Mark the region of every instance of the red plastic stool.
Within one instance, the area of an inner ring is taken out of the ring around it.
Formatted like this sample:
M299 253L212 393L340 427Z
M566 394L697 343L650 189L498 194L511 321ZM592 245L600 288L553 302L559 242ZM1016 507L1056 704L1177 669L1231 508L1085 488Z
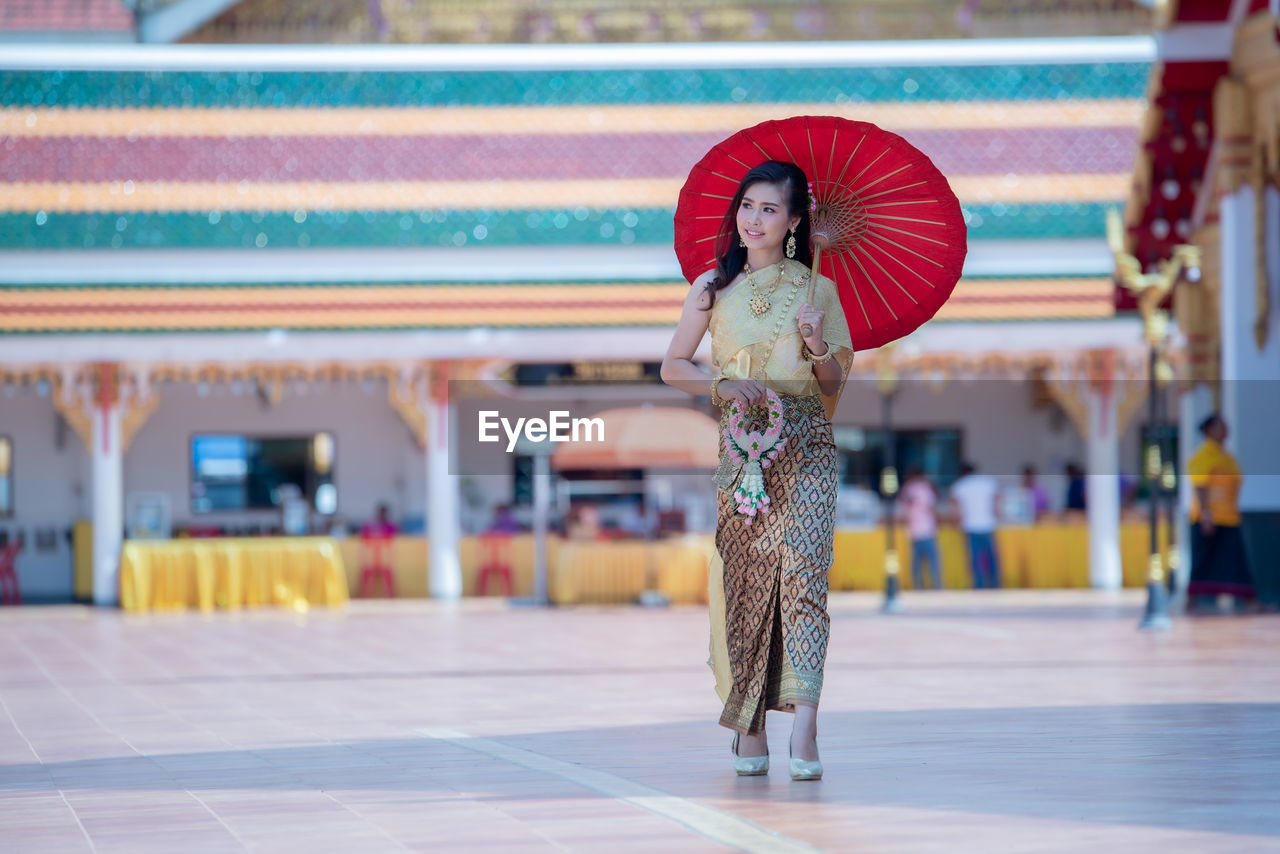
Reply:
M368 598L374 582L380 578L389 598L395 598L395 584L389 556L393 540L388 536L364 534L361 539L368 556L361 568L360 591L361 598Z
M481 561L477 579L477 595L486 595L490 579L495 576L501 580L505 589L505 595L511 597L513 590L512 571L510 555L511 535L503 532L482 533L479 538L479 546Z
M21 548L21 542L13 542L0 549L0 604L9 604L22 605L18 578L16 572L16 557Z

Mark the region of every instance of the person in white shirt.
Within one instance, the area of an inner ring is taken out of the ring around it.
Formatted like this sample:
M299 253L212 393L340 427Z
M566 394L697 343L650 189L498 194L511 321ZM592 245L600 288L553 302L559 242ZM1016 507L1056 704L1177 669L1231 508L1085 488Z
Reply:
M937 494L932 484L917 465L907 469L907 480L899 496L900 510L905 518L912 549L911 565L913 588L919 590L926 588L922 564L928 560L932 589L941 589L941 572L937 542L937 523L936 514Z
M961 469L961 477L951 486L950 495L959 515L960 525L968 542L971 568L975 589L998 588L1000 584L999 564L994 539L994 533L997 526L999 484L993 477L979 473L972 463L964 463Z

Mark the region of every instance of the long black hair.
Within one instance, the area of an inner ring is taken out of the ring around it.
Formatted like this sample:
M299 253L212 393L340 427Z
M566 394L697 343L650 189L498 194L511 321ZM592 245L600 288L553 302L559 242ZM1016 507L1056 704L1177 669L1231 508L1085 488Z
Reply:
M748 248L741 246L736 222L737 214L746 190L757 183L773 184L784 188L788 217L799 213L801 218L795 232L796 247L795 260L807 266L811 265L809 199L807 179L803 171L794 163L783 161L766 161L750 170L743 178L725 214L716 243L717 266L715 275L707 289L714 303L714 293L728 285L745 267Z

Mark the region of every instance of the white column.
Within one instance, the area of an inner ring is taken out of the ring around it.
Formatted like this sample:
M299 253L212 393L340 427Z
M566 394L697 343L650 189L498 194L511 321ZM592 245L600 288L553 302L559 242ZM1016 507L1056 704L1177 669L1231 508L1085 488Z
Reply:
M1263 200L1266 220L1266 271L1269 297L1268 334L1264 346L1259 348L1255 335L1255 323L1258 319L1255 197L1252 187L1245 186L1221 200L1221 313L1222 413L1229 427L1228 448L1236 455L1245 475L1240 497L1241 510L1280 510L1280 443L1275 440L1276 424L1280 423L1280 249L1277 245L1280 228L1280 196L1270 187Z
M1088 390L1089 426L1087 451L1086 500L1089 535L1089 570L1092 586L1103 589L1120 589L1122 582L1120 539L1119 446L1116 396L1114 388Z
M119 404L106 407L95 406L92 416L92 492L93 601L96 605L113 606L119 603L119 562L123 538L123 459L120 409Z
M534 458L533 491L533 526L535 539L534 550L534 602L539 605L549 604L547 535L548 535L551 493L551 479L548 453L538 453Z
M1199 425L1212 411L1213 404L1212 391L1203 385L1182 394L1178 398L1178 501L1176 538L1178 553L1178 587L1184 590L1189 577L1191 558L1189 516L1193 493L1193 487L1187 474L1189 460L1199 446L1203 438L1199 432Z
M429 592L434 598L457 599L462 595L462 579L459 555L460 527L460 494L458 476L450 472L452 455L450 437L453 410L444 389L431 388L427 408L427 530L430 546Z

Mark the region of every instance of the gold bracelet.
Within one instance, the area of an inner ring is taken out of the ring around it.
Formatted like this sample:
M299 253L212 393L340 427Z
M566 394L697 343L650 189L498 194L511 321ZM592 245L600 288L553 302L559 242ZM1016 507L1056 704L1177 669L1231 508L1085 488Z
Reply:
M723 407L727 402L718 395L717 387L720 382L728 377L722 374L713 379L711 383L711 397L713 404L719 407Z
M827 344L827 352L821 356L814 355L806 343L802 342L802 357L814 365L822 364L834 358L834 351L830 344Z

